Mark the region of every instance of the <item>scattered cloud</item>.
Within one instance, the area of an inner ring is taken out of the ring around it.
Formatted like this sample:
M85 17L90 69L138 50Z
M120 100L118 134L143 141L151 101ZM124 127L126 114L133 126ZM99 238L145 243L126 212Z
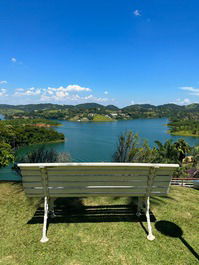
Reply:
M5 84L9 83L5 80L1 80L3 81L0 81L0 84Z
M191 100L189 98L181 99L180 98L176 99L174 102L170 102L172 103L180 105L186 105L191 104Z
M135 16L141 16L141 14L139 10L137 8L136 11L135 9L133 13L134 15Z
M36 88L32 87L27 90L22 89L24 88L17 88L14 94L14 96L33 96L40 95L41 93L41 89Z
M24 91L24 88L18 88L17 87L16 92L19 92Z
M49 101L49 102L53 100L53 101L62 102L67 100L70 101L89 102L93 101L98 102L105 102L109 100L108 98L98 97L92 95L84 96L83 97L77 94L72 94L71 96L68 92L67 94L62 91L61 92L57 92L55 95L51 95L43 94L40 99L42 102L46 102Z
M85 95L81 95L82 92L87 92L85 93L92 91L92 89L87 87L81 87L80 85L76 85L72 84L65 87L64 86L56 87L38 88L32 87L27 89L21 88L16 88L14 93L13 96L23 97L25 96L27 100L31 97L34 100L36 100L40 102L52 102L65 103L66 101L71 102L69 101L84 102L101 102L101 103L109 101L111 102L115 100L114 99L110 99L106 97L99 97L92 95L94 94ZM104 91L104 94L107 95L109 91Z
M12 57L11 60L11 62L16 63L17 61L18 60L14 57Z
M7 90L3 88L1 89L0 90L0 97L5 96L7 96Z
M190 92L189 95L192 95L199 96L199 88L197 88L186 86L188 87L180 87L181 90L184 90Z

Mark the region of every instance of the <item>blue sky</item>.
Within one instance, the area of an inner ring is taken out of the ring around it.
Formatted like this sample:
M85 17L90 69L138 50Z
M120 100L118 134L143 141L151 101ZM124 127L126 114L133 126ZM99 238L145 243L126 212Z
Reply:
M32 1L22 0L2 0L0 4L1 11L0 20L0 103L13 104L39 103L48 102L64 104L76 104L86 102L97 102L105 105L112 104L119 106L123 106L140 103L148 103L156 105L172 102L179 104L187 104L199 101L199 18L198 14L199 6L198 0L109 0L75 0L71 1L63 0L36 0Z

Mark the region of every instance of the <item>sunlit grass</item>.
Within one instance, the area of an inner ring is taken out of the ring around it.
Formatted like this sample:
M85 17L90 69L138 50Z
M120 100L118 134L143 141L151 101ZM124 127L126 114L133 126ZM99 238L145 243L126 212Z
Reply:
M43 244L38 241L41 239L42 223L30 224L26 224L34 215L39 203L38 199L28 199L19 184L0 183L0 233L1 237L0 244L0 264L5 265L37 265L99 265L122 264L132 265L136 264L167 265L198 264L197 259L178 238L167 237L156 230L153 222L153 229L156 239L151 242L146 239L146 235L139 222L127 222L120 220L117 222L72 222L50 223L48 231L49 242ZM187 188L179 187L172 187L169 198L152 198L152 210L158 221L163 220L173 222L182 228L185 239L194 250L199 252L199 247L198 243L199 233L198 225L199 217L199 191ZM123 205L128 203L130 199L124 198L87 198L82 201L84 205L92 206L99 205ZM78 207L75 203L73 207Z

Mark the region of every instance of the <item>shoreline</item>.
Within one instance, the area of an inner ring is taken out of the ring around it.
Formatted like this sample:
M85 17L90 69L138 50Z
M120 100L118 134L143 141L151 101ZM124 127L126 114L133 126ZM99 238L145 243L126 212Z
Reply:
M194 137L199 137L199 135L196 135L188 132L182 131L174 132L170 132L170 130L168 130L167 133L173 136L179 136Z

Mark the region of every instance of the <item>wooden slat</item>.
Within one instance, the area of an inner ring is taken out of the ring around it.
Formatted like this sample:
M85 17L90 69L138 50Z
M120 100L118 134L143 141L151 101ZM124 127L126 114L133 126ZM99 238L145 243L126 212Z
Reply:
M136 178L132 176L128 176L116 175L111 176L97 175L99 176L85 175L86 176L78 175L71 176L67 175L69 176L48 176L49 181L108 181L106 180L112 181L116 181L121 180L121 181L137 179L139 181L146 181L147 177L146 176L142 176L136 177Z
M130 186L123 187L125 186L119 187L121 186L113 187L105 187L99 186L93 187L95 186L80 187L74 186L76 187L69 187L71 188L65 187L49 188L49 193L50 195L55 193L66 194L67 197L67 194L82 193L88 192L93 193L97 192L108 193L118 192L119 194L120 192L127 193L136 192L145 194L146 192L146 188L142 187L138 188L139 187L128 187ZM160 187L156 188L156 187L152 189L152 192L163 192L167 190L167 187ZM38 193L42 191L42 189L30 189L26 188L25 190L28 192L30 190L32 192Z
M132 193L126 194L128 193L123 194L123 193L118 194L114 193L105 194L101 193L102 194L97 193L93 194L89 193L81 193L76 194L66 194L68 195L63 197L100 197L98 196L108 197L128 197L141 196L144 194L140 193ZM43 196L43 194L27 194L28 197L37 197L42 198ZM153 193L152 196L165 196L168 194L164 192L163 193L159 192L161 193ZM49 197L56 198L62 197L64 196L61 194L54 194Z
M27 176L32 176L32 175L36 176L40 176L41 174L39 170L21 170L22 175Z
M32 194L37 194L43 196L44 196L44 190L42 189L35 189L25 188L24 190L27 195Z
M135 172L142 173L148 173L150 169L151 168L137 167L102 167L104 166L98 167L80 167L76 166L78 167L63 167L47 168L49 173L50 172L55 173L55 174L61 172L101 172L120 172L118 171L124 172L122 171L126 172L137 173ZM156 170L157 174L162 173L171 173L176 169L172 168L157 168Z
M51 182L53 183L49 183L48 187L52 188L61 187L65 188L68 187L74 187L74 183L68 182L70 183L63 182L65 183ZM147 188L147 184L141 182L136 184L132 183L115 183L111 185L113 186L117 186L126 185L131 188L132 187L140 187ZM77 183L76 181L76 187L84 187L87 185L92 186L101 185L102 187L106 187L111 184L105 183L101 183L91 182L84 184L86 183L81 182ZM38 182L29 182L27 183L23 183L24 188L33 188L42 187L42 184ZM162 187L168 188L168 184L163 182L154 184L153 185L152 187L157 187L155 188Z
M42 187L42 183L40 182L23 182L23 186L24 188L29 187L33 187L31 188L38 187Z
M141 181L145 181L147 180L147 176L143 176L123 175L112 175L95 175L97 176L87 175L84 176L80 175L67 175L63 176L57 175L59 176L54 175L50 176L49 174L48 176L48 180L51 181L107 181L107 180L115 182L118 181L125 181L134 180ZM156 176L155 180L158 181L170 181L171 177L169 176Z
M22 176L23 183L24 182L41 182L41 176Z
M138 171L120 170L109 170L111 171L103 170L98 170L100 171L94 170L84 170L80 171L76 170L68 170L62 171L64 170L56 171L49 171L48 169L48 175L51 176L57 175L57 176L61 175L65 176L66 175L101 175L137 175L146 176L150 173L147 171Z

